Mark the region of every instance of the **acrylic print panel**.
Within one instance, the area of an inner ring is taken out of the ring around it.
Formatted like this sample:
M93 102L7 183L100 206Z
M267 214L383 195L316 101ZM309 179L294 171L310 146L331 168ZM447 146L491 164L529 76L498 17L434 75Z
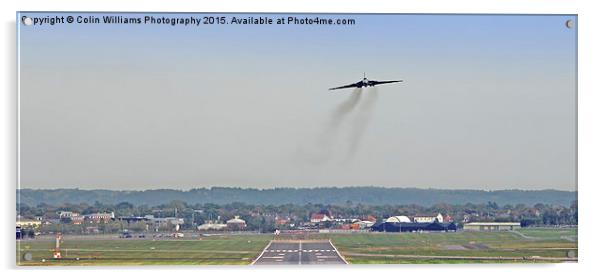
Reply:
M481 263L548 263L577 262L576 103L577 15L424 14L132 13L18 12L17 16L19 97L19 183L17 192L16 259L18 266L177 265L258 265Z

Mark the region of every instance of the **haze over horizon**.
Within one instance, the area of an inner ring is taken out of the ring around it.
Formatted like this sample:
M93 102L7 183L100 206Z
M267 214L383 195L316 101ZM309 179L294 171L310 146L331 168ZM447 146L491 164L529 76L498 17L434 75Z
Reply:
M67 24L19 27L20 95L20 188L63 188L133 190L169 188L186 189L211 186L253 188L371 186L414 188L497 190L504 189L540 190L545 189L576 191L576 28L568 29L564 22L577 16L557 15L319 15L330 18L355 18L356 26L204 26ZM365 71L371 80L405 80L401 83L360 90L327 91L331 88L359 81ZM180 14L162 14L168 17L189 16Z
M514 190L527 191L540 191L553 190L573 192L577 192L577 188L571 189L564 189L542 188L533 189L527 188L507 188L493 189L471 188L464 188L460 187L456 188L428 187L402 186L390 186L368 185L331 186L276 186L268 187L246 186L225 185L217 186L213 186L208 186L173 187L148 187L122 186L118 188L95 187L87 186L82 188L69 186L65 187L47 187L43 186L37 187L23 187L20 189L43 190L62 190L66 189L87 190L93 191L94 190L129 191L163 190L170 190L185 191L205 189L227 188L230 189L249 189L266 190L289 189L302 189L335 188L374 188L397 189L412 189L435 190L456 190L460 191L465 190L477 190L490 192L497 191L510 191Z
M75 204L100 202L117 204L123 202L143 204L165 204L172 201L180 201L188 203L213 203L282 204L292 203L301 204L338 204L351 202L359 204L446 204L486 203L495 202L501 205L510 204L556 204L569 205L577 201L577 192L573 191L545 190L513 190L493 191L477 190L400 188L366 187L358 187L280 188L276 189L256 188L240 188L221 187L217 188L199 188L187 191L172 189L150 190L139 191L131 190L118 191L105 189L101 190L57 189L53 190L45 189L25 189L18 191L19 195L18 202L30 205L45 204L63 204L68 203Z

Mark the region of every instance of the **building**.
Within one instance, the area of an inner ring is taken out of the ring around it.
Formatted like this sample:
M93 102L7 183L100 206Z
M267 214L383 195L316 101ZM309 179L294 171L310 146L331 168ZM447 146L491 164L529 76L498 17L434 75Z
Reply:
M471 231L503 231L514 230L520 228L520 223L516 222L475 222L471 223L468 223L464 224L464 230Z
M70 218L70 223L75 225L79 225L83 224L84 220L84 216L79 215L75 215Z
M369 221L374 223L375 222L378 220L375 216L371 215L369 215L363 220Z
M414 221L413 222L419 223L423 223L444 222L443 216L440 213L435 216L430 215L428 216L424 215L420 216L415 216L413 217Z
M360 220L353 223L353 225L356 225L357 227L357 229L367 229L373 226L375 222L371 221L364 220Z
M65 223L69 223L78 225L83 223L84 219L84 216L82 216L78 213L69 211L62 211L58 212L60 222Z
M392 216L381 222L377 223L373 223L369 227L367 224L365 228L369 228L373 231L388 232L411 232L434 231L440 231L445 232L457 230L457 225L451 221L444 221L444 217L440 214L434 216L430 215L426 216L415 216L412 218L404 215Z
M444 223L435 222L431 223L400 222L381 222L375 224L371 226L371 231L388 232L416 232L429 231L448 232L452 232L457 230L456 224L452 222Z
M197 229L201 231L218 230L223 230L227 228L227 224L219 223L209 220L203 224L198 226Z
M70 219L71 217L79 215L80 214L69 211L60 211L59 213L58 211L59 218L62 219L66 218Z
M16 224L17 227L24 228L37 228L42 225L40 220L27 219L19 217L17 217Z
M313 223L318 223L323 222L332 221L332 220L328 215L320 213L313 213L310 218L310 222Z
M443 222L454 222L454 219L449 215L445 215L447 216L443 217Z
M279 226L283 226L289 223L290 219L282 218L280 218L276 217L275 220L275 225Z
M386 219L385 223L411 223L412 221L409 217L402 215L398 215L400 216L392 216Z
M246 228L246 221L242 219L239 218L239 216L234 216L236 217L225 222L228 230L238 231L243 230Z
M128 223L128 224L132 223L141 222L148 222L151 217L145 216L146 217L136 216L129 216L125 217L120 217L116 218L120 221L123 221Z
M160 218L156 218L151 215L148 215L144 217L152 224L157 226L164 225L180 225L184 224L184 220L183 218L169 217Z
M374 222L365 220L356 220L358 221L354 221L351 225L351 229L354 230L361 230L368 229L374 225Z
M96 213L85 215L84 214L84 218L85 220L90 222L91 223L98 223L102 222L107 223L115 218L114 213L112 212L110 213Z

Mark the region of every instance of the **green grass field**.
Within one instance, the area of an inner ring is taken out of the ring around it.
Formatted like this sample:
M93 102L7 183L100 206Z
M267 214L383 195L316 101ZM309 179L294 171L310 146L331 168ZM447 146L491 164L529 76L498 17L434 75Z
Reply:
M61 246L63 260L51 260L54 241L48 240L24 240L17 244L19 260L17 261L18 265L155 265L233 264L249 264L263 249L274 236L268 235L230 235L228 236L218 236L206 237L201 240L166 239L154 241L150 239L108 239L72 240L65 238ZM22 260L23 255L28 252L32 254L33 259L29 261ZM47 262L41 262L44 258Z
M577 235L577 230L569 228L564 229L544 228L530 228L528 229L522 229L518 231L522 234L529 237L533 237L539 239L546 239L551 240L566 239L568 238L569 240L574 238L576 241Z
M558 262L560 258L567 258L569 251L577 257L577 229L545 229L522 229L517 232L468 232L446 233L387 233L339 234L314 234L301 236L305 239L330 239L351 264L455 263L500 263L523 262ZM163 265L232 264L248 264L261 253L263 249L274 236L270 235L225 235L208 237L198 240L171 239L155 241L148 239L65 239L61 247L64 260L51 260L54 241L48 240L26 240L18 242L17 257L22 258L25 253L31 253L33 257L32 261L17 260L18 265L148 265L159 264ZM281 236L280 239L296 239L300 236Z
M446 233L425 233L421 234L413 233L338 235L330 237L334 244L343 254L350 263L358 263L362 264L375 263L466 263L525 262L535 262L532 257L543 257L538 262L552 262L556 260L545 260L545 258L566 258L570 250L577 257L577 229L521 229L520 234L509 232L468 232ZM516 260L480 260L476 258L457 259L449 258L442 259L420 258L408 258L416 255L420 256L481 257L494 258L498 257L511 258L519 258Z

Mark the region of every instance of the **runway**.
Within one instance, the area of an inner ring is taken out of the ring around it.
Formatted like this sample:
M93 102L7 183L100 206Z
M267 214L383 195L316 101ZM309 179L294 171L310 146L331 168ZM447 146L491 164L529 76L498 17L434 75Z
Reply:
M297 265L320 264L348 264L330 241L302 241L296 240L294 241L271 241L256 260L251 264L258 265Z

